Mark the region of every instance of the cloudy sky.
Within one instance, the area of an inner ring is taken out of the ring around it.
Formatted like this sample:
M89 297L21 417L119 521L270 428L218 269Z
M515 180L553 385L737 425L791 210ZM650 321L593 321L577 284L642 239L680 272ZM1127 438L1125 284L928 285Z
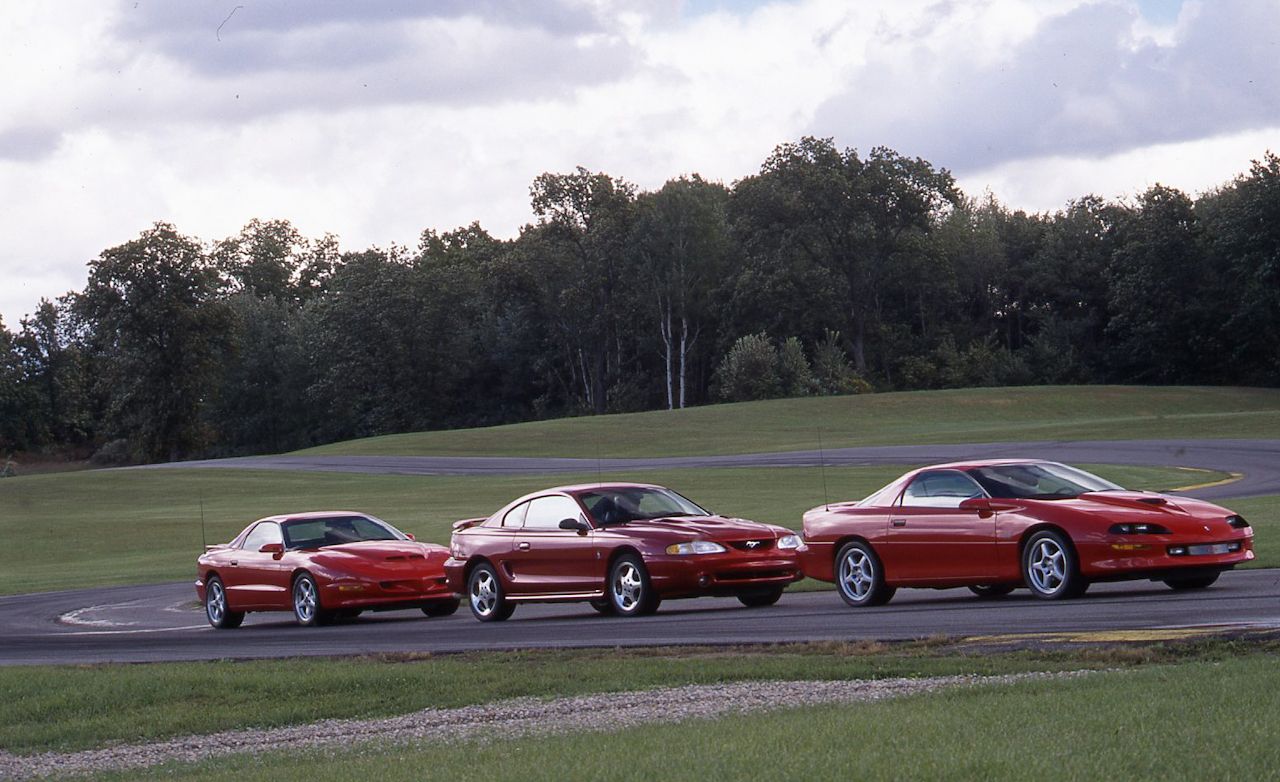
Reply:
M0 6L0 315L11 329L39 300L83 287L86 261L161 219L207 241L233 234L253 217L290 219L307 235L338 234L345 248L414 243L423 228L448 229L477 220L496 235L511 236L531 218L527 186L538 173L586 165L652 188L690 171L728 183L753 172L776 144L812 133L864 151L881 144L951 169L969 194L991 191L1010 206L1051 211L1085 192L1123 198L1159 181L1197 193L1229 179L1280 142L1280 6L1278 0L505 0L49 0L25 0Z

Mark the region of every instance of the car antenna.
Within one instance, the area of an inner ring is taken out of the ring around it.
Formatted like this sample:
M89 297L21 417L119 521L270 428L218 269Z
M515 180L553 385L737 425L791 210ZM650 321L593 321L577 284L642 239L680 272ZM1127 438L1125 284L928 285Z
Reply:
M822 479L824 498L824 510L829 511L829 500L826 476L825 471L825 458L820 427L817 431L818 446L820 459L820 470Z
M603 485L601 470L601 459L600 438L598 433L594 441L596 456L596 462L597 484L598 488Z
M205 528L205 516L203 504L203 493L201 489L198 494L198 498L200 514L202 541L202 546L207 548L207 542Z

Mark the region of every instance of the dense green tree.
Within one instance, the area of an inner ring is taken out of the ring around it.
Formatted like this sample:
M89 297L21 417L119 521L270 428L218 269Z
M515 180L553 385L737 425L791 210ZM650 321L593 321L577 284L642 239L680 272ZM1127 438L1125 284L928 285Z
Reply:
M34 400L25 385L21 357L14 344L14 337L0 319L0 464L13 449L28 447L32 433Z
M14 342L21 358L24 373L32 395L31 426L37 440L68 445L84 443L92 436L94 425L89 388L87 360L77 341L70 310L74 297L67 296L56 302L42 300L34 314L22 320L22 328Z
M197 451L207 443L200 412L226 343L229 321L226 305L220 300L218 272L197 240L179 234L173 226L159 222L131 242L106 250L89 263L89 278L84 293L76 298L75 306L89 328L91 349L100 357L99 390L110 399L109 426L130 440L145 459L175 459Z

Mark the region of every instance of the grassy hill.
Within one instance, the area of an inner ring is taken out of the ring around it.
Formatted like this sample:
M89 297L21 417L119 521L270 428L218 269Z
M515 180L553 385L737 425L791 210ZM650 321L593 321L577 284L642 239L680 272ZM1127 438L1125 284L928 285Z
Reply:
M824 448L844 446L1079 439L1244 438L1280 437L1280 389L1194 387L1069 386L946 390L778 400L709 406L680 410L551 420L487 428L398 434L336 443L298 452L308 454L351 455L486 455L612 457L722 454L816 449L820 435Z

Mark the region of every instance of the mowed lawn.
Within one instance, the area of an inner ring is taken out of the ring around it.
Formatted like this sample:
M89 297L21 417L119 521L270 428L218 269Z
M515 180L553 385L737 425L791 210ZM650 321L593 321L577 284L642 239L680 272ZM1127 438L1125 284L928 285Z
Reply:
M1069 386L945 390L777 400L705 406L683 410L562 419L476 429L399 434L335 443L298 452L308 454L353 455L488 455L608 457L721 454L803 450L849 446L1049 440L1212 438L1280 438L1280 389L1191 387Z
M429 542L448 543L451 522L461 518L486 515L520 494L553 485L598 479L596 475L485 477L378 476L330 473L169 469L96 471L11 478L0 481L0 540L4 541L4 566L0 568L0 594L177 580L194 577L194 561L204 542L226 542L251 520L276 513L326 509L346 509L370 512ZM640 472L610 477L668 484L716 512L798 528L803 511L823 502L824 474L817 468L757 468ZM861 498L901 473L905 467L827 468L824 480L831 500ZM1099 472L1133 488L1165 489L1214 479L1220 475L1171 468L1097 467ZM1238 504L1259 522L1275 517L1272 499ZM201 504L205 523L201 530Z
M1079 678L962 688L875 703L822 706L709 720L646 726L624 731L470 743L315 752L283 750L266 756L224 758L191 766L176 765L103 778L233 780L360 780L481 779L489 782L579 779L696 781L734 779L987 780L1070 779L1142 780L1267 779L1280 764L1280 744L1275 741L1274 715L1280 713L1280 669L1269 654L1238 658L1094 673Z

